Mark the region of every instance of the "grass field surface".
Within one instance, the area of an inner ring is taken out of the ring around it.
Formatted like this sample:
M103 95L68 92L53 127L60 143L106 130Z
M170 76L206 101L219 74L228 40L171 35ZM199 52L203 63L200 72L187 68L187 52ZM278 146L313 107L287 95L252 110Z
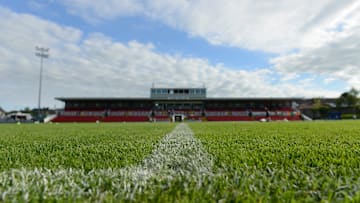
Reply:
M140 163L146 155L150 153L154 145L167 133L171 132L175 125L170 124L160 124L152 125L148 123L139 123L133 124L65 124L39 125L33 124L11 125L0 125L0 170L4 170L14 168L46 168L50 169L65 168L74 168L87 170L87 171L98 168L120 168L128 165Z
M15 201L125 201L148 202L319 202L360 201L360 122L355 121L327 122L281 122L259 123L252 122L198 123L175 124L169 123L148 123L90 124L0 125L0 201L10 202Z

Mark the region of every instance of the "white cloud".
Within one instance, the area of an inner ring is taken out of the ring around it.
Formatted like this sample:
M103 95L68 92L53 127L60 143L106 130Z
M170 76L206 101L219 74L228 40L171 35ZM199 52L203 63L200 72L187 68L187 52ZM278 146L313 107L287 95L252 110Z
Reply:
M360 1L354 0L323 0L319 1L307 0L294 0L290 1L280 0L255 1L251 0L230 0L218 1L200 0L196 1L178 0L166 0L148 1L144 0L134 1L130 4L119 1L115 6L112 0L107 1L112 7L106 9L91 1L73 0L71 4L67 3L66 6L73 11L81 11L73 13L87 19L91 16L97 20L111 19L126 15L140 15L145 16L186 32L191 36L205 38L210 44L238 47L247 49L278 53L282 55L271 60L275 68L283 74L283 81L289 81L304 73L321 74L325 77L333 77L347 82L349 86L354 86L360 88L360 61L359 57L360 47ZM129 14L121 11L125 9L129 10ZM107 5L104 1L100 3Z
M273 52L282 52L300 48L318 46L328 41L329 37L325 31L329 29L332 29L342 23L344 19L348 17L348 13L357 11L357 0L324 0L320 1L306 0L294 0L290 1L282 0L252 1L254 0L235 0L213 1L206 0L190 1L184 0L130 1L123 0L119 1L113 0L102 1L66 0L65 4L72 14L80 16L89 21L109 19L113 19L120 16L129 15L143 15L159 21L188 33L192 36L204 38L213 44L218 44L257 50Z
M346 20L342 23L342 31L334 30L336 31L331 31L331 40L317 47L307 49L303 49L296 53L282 56L272 59L271 62L278 71L289 74L300 73L304 73L321 74L328 77L340 79L348 83L349 86L360 88L360 57L359 59L360 51L360 13L353 13L351 17Z
M114 18L120 16L126 16L133 15L137 14L143 10L143 6L142 1L138 0L115 0L99 1L77 0L76 1L70 0L64 0L60 2L68 7L68 12L74 15L78 15L82 17L89 22L93 23L97 23L102 20L106 20Z
M126 43L119 43L101 33L93 33L86 36L78 29L63 26L26 14L18 14L0 7L0 18L7 21L0 21L1 32L0 33L0 78L2 90L0 94L0 105L5 107L36 106L39 74L39 59L34 54L34 47L38 45L45 45L50 48L50 58L44 61L43 104L51 107L55 104L54 97L69 96L117 96L148 97L151 84L155 82L157 86L201 86L205 83L208 88L210 96L244 97L307 96L333 96L339 93L313 88L305 89L300 85L292 85L285 82L274 84L272 77L275 73L269 69L260 69L251 71L239 70L232 70L222 65L211 65L206 59L186 57L179 55L159 54L153 44L144 44L134 41Z

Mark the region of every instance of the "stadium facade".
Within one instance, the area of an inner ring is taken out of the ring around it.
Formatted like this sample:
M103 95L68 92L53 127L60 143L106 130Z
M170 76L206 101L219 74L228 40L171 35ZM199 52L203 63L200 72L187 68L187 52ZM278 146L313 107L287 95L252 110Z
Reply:
M55 98L64 102L65 106L64 110L60 111L53 122L134 122L159 121L182 121L186 120L199 121L254 121L262 119L273 120L300 120L300 113L297 108L302 99L298 98L207 98L207 88L150 88L150 98L77 98L73 97L65 98Z

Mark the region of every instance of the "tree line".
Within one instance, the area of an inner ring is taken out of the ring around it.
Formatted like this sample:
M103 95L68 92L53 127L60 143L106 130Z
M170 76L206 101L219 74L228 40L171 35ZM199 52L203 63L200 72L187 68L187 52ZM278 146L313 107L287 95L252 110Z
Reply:
M354 88L351 88L350 90L342 93L335 101L335 107L327 105L323 103L321 98L318 98L314 99L314 101L312 109L313 115L318 115L319 118L326 118L329 114L331 112L341 112L342 114L342 118L355 118L359 117L360 111L360 100L359 95L360 91Z

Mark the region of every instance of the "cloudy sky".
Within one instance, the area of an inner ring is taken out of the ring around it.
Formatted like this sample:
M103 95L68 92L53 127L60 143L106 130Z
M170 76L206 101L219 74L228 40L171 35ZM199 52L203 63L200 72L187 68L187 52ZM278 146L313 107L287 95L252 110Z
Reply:
M204 0L103 0L99 1L81 0L0 0L0 106L7 110L37 106L40 65L40 58L35 56L35 46L50 47L50 57L44 61L42 106L62 108L63 103L55 101L54 97L149 97L149 89L153 83L157 87L208 87L208 97L336 97L353 87L360 88L360 1L356 0L224 0L220 1Z

